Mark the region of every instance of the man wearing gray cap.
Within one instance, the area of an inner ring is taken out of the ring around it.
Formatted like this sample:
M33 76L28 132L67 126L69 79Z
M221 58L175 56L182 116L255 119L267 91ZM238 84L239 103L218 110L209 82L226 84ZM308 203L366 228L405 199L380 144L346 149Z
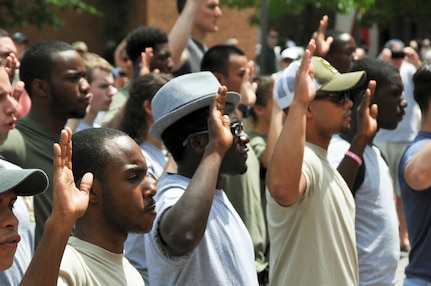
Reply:
M18 196L32 196L44 192L48 186L48 177L42 170L36 169L7 169L0 161L0 273L7 269L12 265L15 253L17 249L20 240L20 236L18 233L18 220L14 214L13 210L13 206Z
M300 65L296 62L292 63L282 74L276 86L277 101L282 109L289 108L282 131L274 150L268 169L266 180L269 192L267 196L267 211L268 227L271 244L269 271L270 285L321 285L342 286L358 284L358 266L355 236L355 202L350 190L351 178L355 177L361 162L362 153L369 138L375 134L377 126L376 119L377 109L375 105L369 108L372 91L368 90L362 101L359 112L362 117L357 133L338 168L344 171L342 177L327 159L327 149L332 135L347 131L350 126L352 102L347 91L365 82L365 72L361 71L341 74L325 60L319 57L311 57L315 49L315 41L311 40Z
M252 241L245 226L221 188L224 175L243 174L246 170L248 136L242 130L242 126L234 112L240 100L240 95L235 92L227 92L226 86L221 87L216 77L210 72L198 72L177 77L166 84L158 91L152 101L152 110L155 121L150 130L151 135L157 139L162 140L178 165L178 173L166 173L158 182L158 190L155 198L158 204L157 216L151 231L145 238L146 255L150 285L257 285Z

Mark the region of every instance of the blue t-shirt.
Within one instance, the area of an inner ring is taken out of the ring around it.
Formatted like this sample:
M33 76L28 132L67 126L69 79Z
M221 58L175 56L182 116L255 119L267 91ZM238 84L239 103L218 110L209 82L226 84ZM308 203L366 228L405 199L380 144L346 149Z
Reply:
M409 161L429 143L431 139L431 132L419 132L412 143L406 149L400 160L399 171L399 179L401 194L411 247L409 255L409 263L405 270L406 277L417 277L425 280L431 282L431 193L431 188L421 191L415 191L406 184L404 177L404 170Z

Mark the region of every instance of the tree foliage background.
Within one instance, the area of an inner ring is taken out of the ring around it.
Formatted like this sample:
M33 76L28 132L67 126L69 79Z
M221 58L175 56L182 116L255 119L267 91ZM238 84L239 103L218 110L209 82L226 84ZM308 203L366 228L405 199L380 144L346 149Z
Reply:
M86 13L95 14L99 14L99 12L94 6L90 5L83 1L79 0L0 0L0 26L5 28L12 27L18 27L33 26L41 29L45 25L56 27L61 27L62 23L61 12L72 10L79 14Z

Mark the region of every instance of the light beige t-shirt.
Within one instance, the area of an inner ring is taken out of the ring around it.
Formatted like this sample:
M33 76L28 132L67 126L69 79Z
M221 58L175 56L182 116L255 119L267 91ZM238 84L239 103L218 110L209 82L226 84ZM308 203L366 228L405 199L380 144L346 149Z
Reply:
M347 185L337 170L328 163L326 150L306 142L302 171L307 181L307 187L301 199L295 204L289 207L282 207L267 193L268 204L267 208L269 232L271 244L270 253L270 285L299 285L304 286L311 285L346 286L358 284L358 267L354 225L355 213L354 199Z
M86 242L75 237L70 237L62 259L57 285L95 286L122 285L138 286L145 285L143 279L139 273L122 254L117 254L90 243Z

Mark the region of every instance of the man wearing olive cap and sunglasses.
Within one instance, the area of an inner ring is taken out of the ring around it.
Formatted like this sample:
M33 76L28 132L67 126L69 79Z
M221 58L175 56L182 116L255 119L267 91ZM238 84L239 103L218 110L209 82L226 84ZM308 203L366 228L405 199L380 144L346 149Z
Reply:
M323 58L311 56L315 49L315 41L311 40L301 62L294 62L283 72L275 88L276 98L282 110L288 108L287 116L268 168L266 179L269 192L267 196L267 213L269 234L271 243L270 253L269 278L271 285L358 285L358 267L355 237L355 203L346 181L329 162L327 158L327 149L332 135L347 131L350 126L352 102L346 91L362 84L365 80L365 72L361 71L341 74ZM370 98L375 84L370 84L361 104L361 119L357 133L339 168L347 169L346 176L355 176L368 138L375 134L377 109L375 105L369 108Z

